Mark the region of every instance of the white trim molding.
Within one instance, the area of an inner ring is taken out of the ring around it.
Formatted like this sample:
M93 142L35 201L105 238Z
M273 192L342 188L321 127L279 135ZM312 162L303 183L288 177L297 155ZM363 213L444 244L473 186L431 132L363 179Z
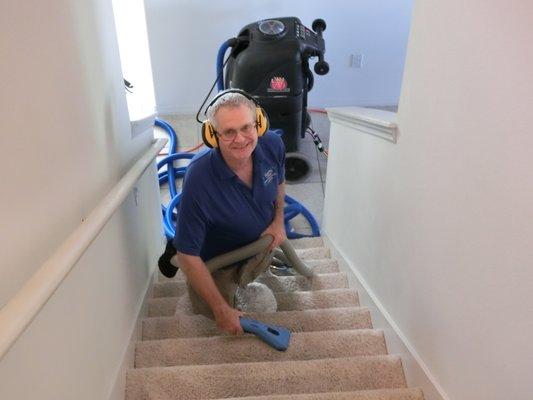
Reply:
M151 130L153 131L156 115L155 111L151 111L143 115L136 115L136 119L133 119L130 121L132 134L131 133L131 137L134 138L139 135Z
M332 257L338 261L340 270L346 273L348 277L350 288L357 290L362 306L366 307L370 310L373 328L383 330L389 354L396 354L401 357L405 375L407 381L408 387L418 387L422 389L425 400L450 400L450 398L444 390L421 357L403 333L374 292L370 286L365 280L356 265L349 261L342 250L338 248L327 235L323 233L324 245L330 249Z
M335 107L333 108L326 108L330 121L353 129L359 132L373 135L395 143L397 142L398 133L398 129L396 121L396 113L382 110L360 107Z

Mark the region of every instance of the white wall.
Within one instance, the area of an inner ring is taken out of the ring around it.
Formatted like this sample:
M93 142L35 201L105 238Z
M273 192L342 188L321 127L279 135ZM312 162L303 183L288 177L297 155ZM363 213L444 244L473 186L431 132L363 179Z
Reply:
M446 1L419 1L415 3L398 118L400 136L397 144L337 126L332 126L324 216L326 233L363 277L450 399L476 400L531 399L531 372L533 368L533 295L533 163L532 159L533 139L529 115L533 106L533 29L533 4L521 1L499 2L450 0Z
M171 113L185 113L196 112L216 76L215 62L219 46L227 39L236 36L242 27L252 22L273 17L298 16L306 26L311 27L313 19L322 18L328 23L324 34L326 45L325 59L330 63L330 73L324 76L315 76L315 86L310 93L309 102L310 107L360 104L365 105L398 104L401 80L411 12L411 0L389 0L377 2L366 0L353 1L335 0L330 1L306 0L285 1L273 0L220 2L183 0L145 0L158 112ZM349 68L349 54L360 51L364 56L364 69Z
M0 169L2 176L0 188L0 243L2 258L0 269L0 305L4 304L81 222L151 142L152 133L146 132L132 139L123 85L110 0L87 1L61 0L52 2L2 2L0 9L1 88L0 149ZM28 329L0 363L0 399L106 399L110 394L161 244L160 214L155 168L150 168L139 181L139 206L129 197Z

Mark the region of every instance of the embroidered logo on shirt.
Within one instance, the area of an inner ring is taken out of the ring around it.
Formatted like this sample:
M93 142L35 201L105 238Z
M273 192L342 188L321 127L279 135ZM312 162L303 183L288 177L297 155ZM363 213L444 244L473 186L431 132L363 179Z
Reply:
M271 183L276 175L277 175L275 171L272 169L268 169L270 170L267 170L263 177L263 182L264 186L265 186Z

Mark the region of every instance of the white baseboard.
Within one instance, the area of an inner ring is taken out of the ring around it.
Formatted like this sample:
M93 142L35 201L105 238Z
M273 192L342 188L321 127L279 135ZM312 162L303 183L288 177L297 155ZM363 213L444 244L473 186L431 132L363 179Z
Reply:
M152 297L152 291L154 283L158 277L158 268L155 268L149 281L146 288L135 324L129 339L129 343L125 352L122 363L118 371L113 388L107 400L125 400L126 380L126 374L129 369L134 368L135 353L136 343L142 339L142 321L148 314L147 300Z
M399 355L401 358L407 383L409 387L420 387L423 391L425 400L451 400L444 391L416 351L406 338L390 315L361 275L356 266L350 263L344 255L327 236L323 235L325 244L331 251L332 257L338 260L340 270L347 273L350 286L358 291L361 305L369 309L370 311L374 328L384 330L387 347L389 353Z

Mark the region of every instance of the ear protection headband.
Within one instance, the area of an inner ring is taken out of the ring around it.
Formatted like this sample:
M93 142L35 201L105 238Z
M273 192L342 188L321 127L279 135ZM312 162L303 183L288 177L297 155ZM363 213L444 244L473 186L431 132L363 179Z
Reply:
M209 104L206 109L205 115L207 115L207 110L219 99L227 93L237 93L242 95L254 103L256 107L255 109L256 117L255 123L257 127L258 137L260 137L268 130L269 124L267 116L265 111L253 97L244 91L239 89L227 89L217 94ZM218 140L216 136L216 132L210 121L207 118L202 124L201 130L202 134L202 140L207 147L214 148L218 147Z

